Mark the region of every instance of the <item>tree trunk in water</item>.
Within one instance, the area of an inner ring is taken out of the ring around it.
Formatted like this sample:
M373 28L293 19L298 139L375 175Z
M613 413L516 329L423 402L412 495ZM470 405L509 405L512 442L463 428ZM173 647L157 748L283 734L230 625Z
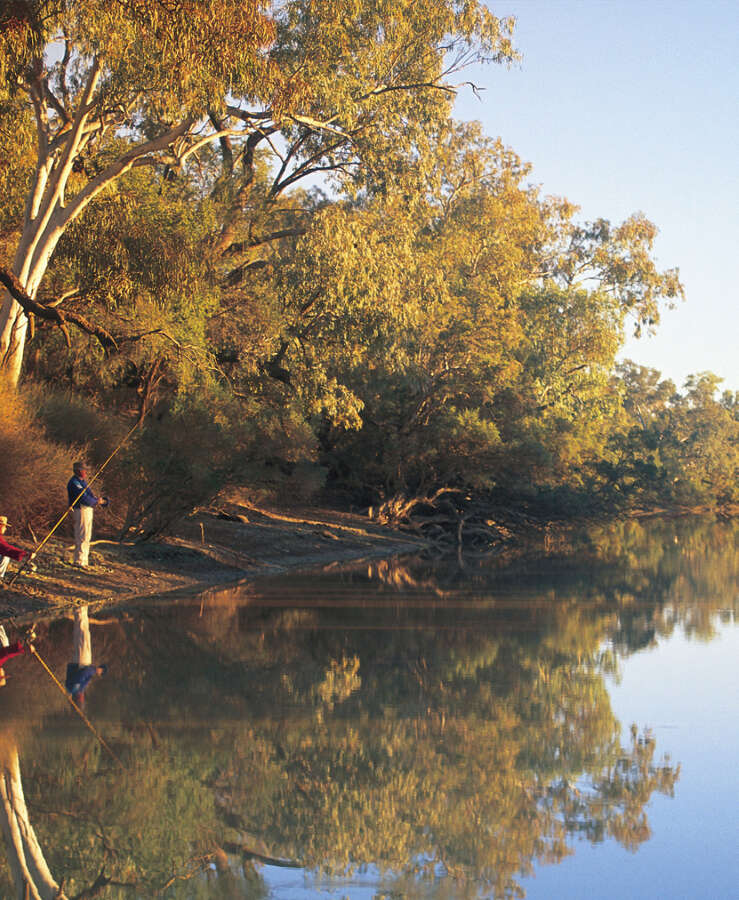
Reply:
M0 744L0 824L6 844L9 863L16 889L15 896L18 900L67 900L67 896L60 890L47 865L29 818L23 792L17 746L11 737L5 737Z

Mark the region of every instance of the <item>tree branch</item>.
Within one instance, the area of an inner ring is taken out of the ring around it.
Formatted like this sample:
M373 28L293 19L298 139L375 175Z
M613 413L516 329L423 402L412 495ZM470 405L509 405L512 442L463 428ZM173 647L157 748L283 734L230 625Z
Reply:
M232 106L227 106L226 111L228 115L241 119L243 121L251 124L253 121L258 120L264 121L272 118L272 110L267 110L256 113L245 110Z
M360 162L355 160L321 166L315 166L310 168L298 170L297 172L286 179L278 186L271 189L269 194L276 196L292 184L307 176L320 172L325 172L341 170L346 170L354 166L360 165Z
M231 142L229 136L224 134L219 140L224 167L230 172L233 170L233 152ZM216 132L223 132L224 128L223 123L214 111L209 111L209 118Z
M390 84L385 84L379 85L370 91L358 97L355 102L360 102L385 93L397 91L405 91L418 90L424 88L435 89L454 96L457 92L456 88L451 86L439 83L435 81L428 81L394 85Z
M69 347L70 341L66 323L72 323L84 332L96 338L107 354L119 349L115 339L103 328L91 322L85 317L76 312L59 310L56 306L45 305L31 298L25 290L17 277L9 270L0 265L0 281L6 288L14 299L22 308L27 316L33 315L57 325L62 331Z
M268 260L259 259L248 262L229 271L225 277L225 283L230 287L234 287L239 284L242 280L245 272L254 271L265 268L268 264ZM220 312L210 317L211 319L219 316L223 313Z
M236 231L242 206L253 182L255 175L254 155L258 144L272 133L277 130L276 126L269 129L255 131L247 138L242 156L242 160L245 173L244 181L235 196L222 230L215 243L215 251L220 254L231 242L232 238Z
M300 236L308 232L307 226L295 226L295 227L283 229L273 232L258 238L252 238L245 241L236 242L229 245L225 250L223 255L231 255L248 250L272 241L286 237L293 237Z
M44 95L47 101L57 113L62 121L63 125L68 125L72 122L67 111L51 89L48 83L48 79L44 79L42 83L43 85Z

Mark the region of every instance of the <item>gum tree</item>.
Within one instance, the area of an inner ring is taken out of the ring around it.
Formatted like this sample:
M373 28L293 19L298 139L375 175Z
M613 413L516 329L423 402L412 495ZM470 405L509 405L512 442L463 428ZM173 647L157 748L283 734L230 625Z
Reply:
M117 342L84 318L67 316L60 304L76 291L72 284L52 300L35 301L60 237L95 199L112 190L119 177L137 166L154 166L163 178L173 177L216 141L222 156L221 196L225 212L212 248L216 255L228 252L235 263L248 264L238 255L276 237L275 229L257 236L243 232L243 212L250 202L256 150L267 146L277 162L268 200L276 197L300 179L318 172L352 175L363 155L379 156L396 141L410 146L423 124L449 114L450 75L473 59L504 60L513 56L510 40L512 21L496 19L481 3L396 0L381 7L369 3L292 1L275 5L254 0L16 0L0 13L2 101L22 101L35 122L34 170L29 182L12 265L0 271L7 291L0 314L0 361L6 383L12 389L19 380L30 313L67 325L67 320L96 336L110 350Z

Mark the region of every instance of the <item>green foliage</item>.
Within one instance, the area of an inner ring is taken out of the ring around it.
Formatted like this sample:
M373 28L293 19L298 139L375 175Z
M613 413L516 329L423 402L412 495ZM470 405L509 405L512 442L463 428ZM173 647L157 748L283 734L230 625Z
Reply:
M623 391L624 421L611 437L612 461L603 466L612 487L634 504L672 503L689 506L731 504L739 500L739 426L736 413L736 398L727 391L721 398L716 396L721 379L709 372L688 377L682 395L670 381L660 381L659 372L627 362L619 367L620 381L619 388Z
M191 393L181 392L170 406L159 408L154 418L145 429L140 431L122 453L107 479L112 494L125 502L125 516L122 528L122 535L130 533L139 538L147 538L160 533L177 518L213 498L225 481L238 475L237 465L243 437L241 429L228 417L228 407L216 392L209 392L206 384Z
M183 484L181 504L153 489L163 514L151 526L141 497L130 508L123 530L157 533L173 516L210 496L228 478L242 478L307 496L324 481L356 503L428 494L447 486L569 515L642 503L730 503L736 499L736 399L717 399L710 377L697 376L682 399L655 397L656 409L640 422L639 378L613 369L629 321L638 330L657 326L661 306L682 298L677 270L658 271L652 254L657 227L638 212L620 224L576 221L577 208L530 185L531 166L475 124L451 120L448 74L472 60L511 61L513 21L494 18L482 4L457 2L317 3L294 0L269 9L259 3L137 0L123 3L37 1L1 29L7 71L17 73L0 106L0 151L18 177L9 180L0 236L10 255L14 242L31 240L21 212L32 171L34 65L44 70L58 103L46 108L52 182L57 176L65 134L63 107L70 117L99 58L100 76L90 103L89 127L65 182L66 211L85 201L58 229L38 297L104 328L113 345L77 328L65 336L49 323L32 321L25 373L83 398L69 401L68 428L59 412L47 415L51 433L68 442L86 414L107 413L91 448L96 458L134 416L145 416L145 427L126 464L135 485ZM188 120L196 124L165 149L137 156L152 137ZM61 28L67 37L63 59L38 54ZM203 442L202 452L174 431L190 426ZM331 195L299 186L318 178Z

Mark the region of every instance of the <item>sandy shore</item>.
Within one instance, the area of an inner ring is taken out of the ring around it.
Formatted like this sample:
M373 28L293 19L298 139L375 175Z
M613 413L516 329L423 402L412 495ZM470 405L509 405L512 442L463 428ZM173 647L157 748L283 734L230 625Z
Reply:
M109 541L94 541L88 570L73 567L70 539L49 541L37 558L37 572L24 571L11 588L7 586L16 568L13 563L7 573L5 590L0 590L0 622L30 620L33 616L60 613L83 602L96 606L139 599L182 589L210 586L228 581L326 565L331 563L423 550L424 542L409 535L380 526L359 515L318 508L292 508L288 511L274 508L246 506L232 502L199 512L180 523L173 535L157 543L121 544Z

